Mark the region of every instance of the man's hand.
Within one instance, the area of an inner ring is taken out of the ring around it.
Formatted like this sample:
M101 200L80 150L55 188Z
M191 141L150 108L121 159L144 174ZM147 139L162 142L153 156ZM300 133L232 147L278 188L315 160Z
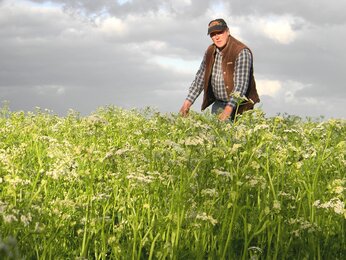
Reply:
M185 100L181 108L180 109L179 113L184 117L186 117L188 115L190 108L192 104L190 101L186 100Z
M190 101L186 100L185 100L179 112L182 116L186 117L188 115L190 108L192 104Z
M225 121L229 119L232 113L233 109L233 107L228 105L227 104L221 114L220 113L218 117L220 121Z

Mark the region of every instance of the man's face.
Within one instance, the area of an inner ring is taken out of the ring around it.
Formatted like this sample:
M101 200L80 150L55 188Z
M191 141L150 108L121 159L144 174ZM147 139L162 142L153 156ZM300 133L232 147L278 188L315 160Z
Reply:
M222 48L226 45L228 38L228 30L223 30L225 31L221 31L213 32L210 34L210 36L213 42L218 48Z

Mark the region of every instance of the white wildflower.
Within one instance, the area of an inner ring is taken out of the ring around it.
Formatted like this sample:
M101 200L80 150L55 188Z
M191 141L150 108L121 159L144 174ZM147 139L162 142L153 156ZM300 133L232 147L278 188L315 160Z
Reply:
M218 196L218 191L217 193L216 189L205 189L201 191L201 194L205 196L216 197Z
M102 193L98 193L100 194L96 194L92 197L92 201L101 201L106 200L110 198L110 195L108 194Z
M323 209L329 209L333 210L336 214L346 216L346 214L345 203L338 198L332 198L330 201L323 203L320 202L320 200L315 201L313 204L315 207Z
M344 202L340 200L336 200L333 205L333 209L336 214L340 214L340 215L344 214L345 210L345 204Z
M336 186L333 191L335 194L342 194L345 189L344 187L340 186Z
M260 130L264 130L269 128L269 125L265 124L259 124L255 126L253 130L253 132L256 132Z
M204 141L204 139L199 136L194 136L196 137L189 137L185 140L184 144L188 146L194 146L203 145Z
M138 172L131 172L133 173L129 173L127 177L125 177L131 181L135 181L136 182L146 184L144 183L149 183L153 182L154 178L153 176L142 174L144 173Z
M109 237L107 242L108 242L109 245L112 245L115 241L116 243L116 237L114 236L110 236L112 237Z
M230 154L237 152L238 150L242 145L240 144L233 144L233 145L230 152L232 153Z
M17 217L15 215L9 214L11 215L3 215L3 219L5 223L11 223L15 221L18 221Z
M0 202L0 214L3 214L5 211L7 207L7 204L1 201Z
M7 175L9 176L5 176L5 180L14 187L22 185L28 185L32 182L29 180L22 179L17 176L11 176Z
M287 133L300 133L295 129L286 129L282 132Z
M319 207L320 203L321 203L320 200L316 200L313 204L313 206L318 207Z
M241 98L241 95L240 91L234 91L235 92L231 93L231 96L235 98Z
M201 224L199 223L193 223L192 226L193 227L197 229L201 227Z
M305 232L312 233L319 230L318 226L314 223L312 223L302 218L299 218L295 219L291 218L286 222L290 225L297 227L298 229L295 230L291 232L294 236L299 237L302 232Z
M343 193L346 189L346 187L344 187L346 183L346 179L334 179L330 185L328 185L328 188L332 194L342 195Z
M258 162L254 161L252 161L250 167L255 170L261 169L260 168L260 164Z
M249 101L249 99L245 96L240 94L242 93L239 91L234 91L236 92L232 92L231 95L238 103L241 103L243 101ZM254 103L253 102L252 99L250 102Z
M44 231L45 227L45 225L41 223L37 222L35 224L35 230L34 228L35 232L36 232L40 233Z
M252 175L244 177L248 180L247 181L246 184L251 188L255 188L260 187L261 189L265 189L267 185L266 186L266 181L264 177L262 176L250 176Z
M98 115L91 115L87 117L86 116L86 121L91 124L106 124L108 123L107 120L106 120Z
M303 165L303 162L301 161L299 161L295 163L296 169L299 170L300 170Z
M204 212L201 214L197 214L196 219L205 221L210 222L213 226L217 224L219 222L210 215L206 215L208 214Z
M32 217L30 212L27 216L25 215L21 215L20 219L22 223L23 223L25 227L29 225L32 220Z
M292 200L296 200L296 198L291 194L287 193L283 191L280 191L278 194L278 196L284 197L289 199Z
M294 235L295 237L299 237L300 235L300 231L299 230L295 230L291 232L293 236Z
M273 210L278 211L282 210L281 209L281 205L280 201L276 200L274 200L273 205Z
M256 179L250 179L248 183L250 187L254 187L258 184L258 180Z
M212 172L213 173L217 175L217 176L230 177L231 177L231 173L226 171L215 169L213 169Z
M312 147L308 147L310 148L305 149L304 154L302 155L304 159L315 158L317 154L316 149Z

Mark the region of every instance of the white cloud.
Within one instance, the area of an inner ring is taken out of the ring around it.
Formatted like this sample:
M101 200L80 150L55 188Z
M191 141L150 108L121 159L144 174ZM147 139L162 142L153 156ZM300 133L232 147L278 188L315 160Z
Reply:
M224 17L229 17L229 13L227 12L226 3L220 1L218 2L213 2L209 9L207 10L207 14L210 18L211 19L219 18Z
M297 98L296 92L308 87L308 85L303 84L303 83L290 80L283 84L283 88L284 94L285 102L295 104L302 101L302 99L298 96Z
M174 10L179 12L180 10L185 8L191 5L191 0L174 0L176 1L172 1L171 5Z
M153 52L157 52L167 50L167 43L163 41L151 40L147 41L146 41L138 43L130 43L129 46L133 51L137 51L142 53L149 54Z
M172 69L178 72L182 73L191 74L191 78L193 75L197 70L199 66L200 61L199 60L195 60L189 61L191 60L185 60L177 57L159 56L154 56L154 57L150 59L150 61L155 63L166 69Z
M59 96L65 94L66 90L67 89L63 86L55 85L40 85L42 86L37 86L35 87L35 91L40 95L57 95Z
M106 36L110 36L121 35L125 33L126 31L126 26L121 19L119 19L115 17L107 17L109 18L101 19L96 19L95 23Z
M282 88L282 85L280 81L274 80L269 80L265 79L263 80L256 80L256 85L260 96L261 95L265 95L273 97L275 97Z
M298 32L294 30L293 31L294 18L293 18L289 16L271 16L269 17L261 18L258 24L259 28L265 36L282 44L289 44L293 42L297 37Z
M131 4L132 0L117 0L117 2L121 5L123 5L130 2Z
M82 30L82 29L70 27L63 30L60 35L62 38L71 39L79 39L86 36L86 31Z

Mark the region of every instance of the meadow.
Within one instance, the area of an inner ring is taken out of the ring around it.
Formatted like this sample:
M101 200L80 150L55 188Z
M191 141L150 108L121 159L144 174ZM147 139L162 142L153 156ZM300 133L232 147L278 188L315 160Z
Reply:
M346 185L346 121L341 119L315 120L286 115L267 118L261 110L246 112L232 123L221 123L210 113L192 113L186 119L174 114L161 114L150 109L140 110L126 110L114 107L104 107L85 117L72 110L64 118L39 109L34 112L12 112L5 106L0 112L0 259L295 259L346 259L346 211L345 207Z

